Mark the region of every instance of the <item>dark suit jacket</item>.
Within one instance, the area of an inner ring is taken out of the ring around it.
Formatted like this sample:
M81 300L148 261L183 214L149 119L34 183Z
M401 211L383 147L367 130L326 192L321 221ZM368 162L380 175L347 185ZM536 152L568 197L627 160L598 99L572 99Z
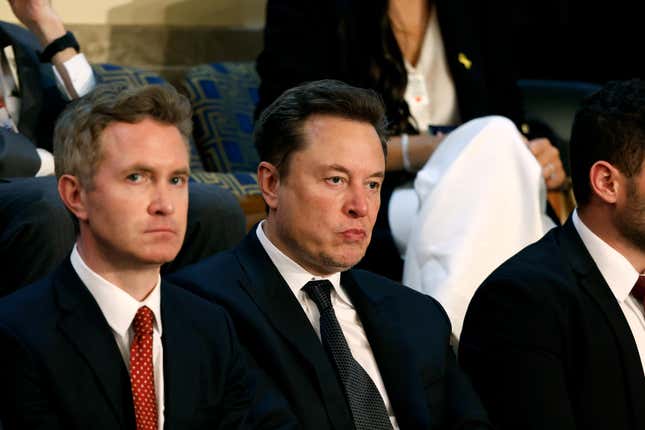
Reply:
M33 176L40 167L40 160L36 151L36 147L41 147L51 152L54 125L57 117L64 107L66 103L57 87L51 64L41 64L36 54L40 47L39 42L32 33L20 26L0 21L0 47L13 46L20 89L21 106L18 127L20 135L6 130L0 130L0 176Z
M6 430L53 429L135 429L131 389L127 371L110 328L94 299L82 283L67 260L49 277L0 300L0 417ZM165 407L165 429L239 428L245 416L250 398L246 382L246 370L232 324L222 309L164 281L161 287L161 301Z
M314 430L331 429L343 430L353 428L349 410L332 364L300 305L259 242L254 228L236 249L218 254L170 275L173 281L210 300L220 303L231 314L242 343L253 359L255 368L268 377L269 385L286 397L290 410L297 418L302 428ZM373 351L399 424L402 429L486 428L486 416L468 380L458 368L452 350L449 346L450 325L446 314L436 301L377 275L358 270L350 270L342 274L341 281L358 312Z
M645 429L645 380L638 351L630 329L616 300L569 219L565 225L553 229L539 241L529 246L503 264L478 289L467 312L460 340L459 358L489 411L492 422L502 429L612 429Z
M395 39L390 29L364 23L378 23L382 14L378 8L387 8L387 0L268 0L263 49L257 59L257 70L261 81L256 116L287 89L304 82L327 78L341 80L355 86L373 88L383 94L388 119L391 124L398 124L404 115L404 94L388 96L383 84L374 85L372 57L381 58L383 49L378 43L384 31L391 41ZM518 125L525 122L521 99L514 71L511 26L511 4L507 2L484 2L473 0L435 0L448 69L455 85L461 119L465 122L478 117L495 114L509 117ZM399 281L402 277L403 265L398 250L391 236L387 210L391 194L396 187L415 178L409 171L388 172L381 193L382 202L367 254L358 266ZM404 72L403 57L397 47L388 60L379 65L381 73L394 75L396 70ZM547 132L544 125L531 123L531 130L542 136ZM553 133L546 133L555 144Z

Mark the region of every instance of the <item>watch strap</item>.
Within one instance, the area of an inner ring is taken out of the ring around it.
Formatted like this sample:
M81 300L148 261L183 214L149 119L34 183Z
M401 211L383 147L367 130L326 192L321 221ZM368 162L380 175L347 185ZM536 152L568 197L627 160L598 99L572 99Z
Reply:
M71 31L67 31L64 35L56 39L46 46L44 50L39 54L39 58L42 63L50 63L54 55L63 50L69 48L73 48L80 53L80 47L75 37Z

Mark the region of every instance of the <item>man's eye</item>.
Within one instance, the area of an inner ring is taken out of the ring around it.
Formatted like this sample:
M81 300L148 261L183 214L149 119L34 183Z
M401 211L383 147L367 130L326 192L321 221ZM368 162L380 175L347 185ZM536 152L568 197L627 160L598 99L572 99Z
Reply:
M341 184L344 180L342 177L338 176L334 176L327 179L328 182L334 184Z
M368 187L371 189L376 190L380 188L380 183L377 181L371 181L368 183Z
M143 178L143 176L139 173L132 173L127 176L127 179L132 182L138 182L142 180Z
M186 182L186 178L182 176L177 176L172 178L171 178L170 182L174 185L181 185L185 183Z

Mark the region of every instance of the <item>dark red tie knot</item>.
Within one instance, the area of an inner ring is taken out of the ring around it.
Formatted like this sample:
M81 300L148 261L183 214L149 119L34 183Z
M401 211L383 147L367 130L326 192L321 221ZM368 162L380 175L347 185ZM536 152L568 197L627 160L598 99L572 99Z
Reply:
M632 290L632 295L640 301L642 302L645 297L645 275L640 275L637 280Z
M154 314L151 309L146 306L141 306L138 310L134 318L132 325L134 332L134 336L151 336L153 330Z

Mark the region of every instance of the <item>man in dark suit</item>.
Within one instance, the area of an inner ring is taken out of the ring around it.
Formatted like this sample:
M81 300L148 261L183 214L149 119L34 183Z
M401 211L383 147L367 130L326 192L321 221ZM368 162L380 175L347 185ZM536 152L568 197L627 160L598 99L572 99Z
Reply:
M80 233L70 256L48 277L0 300L0 417L6 429L135 429L242 428L250 400L245 365L233 327L224 310L160 279L160 265L176 257L184 238L188 206L189 138L192 128L190 102L169 86L150 86L124 91L110 87L98 89L66 109L56 127L55 152L59 194L68 210L78 219Z
M511 27L511 2L487 2L464 0L430 0L411 2L380 0L369 2L358 0L267 0L263 48L257 59L257 70L261 81L256 116L289 87L317 79L338 79L358 87L374 89L383 97L392 136L387 166L388 172L382 192L383 201L370 246L359 266L399 281L403 275L403 263L392 235L390 213L391 195L400 187L414 180L414 173L424 165L442 139L430 133L422 117L434 117L435 125L456 126L482 116L502 115L512 119L519 129L531 139L529 147L542 167L548 189L557 189L564 184L565 176L554 135L544 123L527 120L523 113L521 97L514 72ZM438 117L438 112L452 105L454 117ZM430 101L414 107L413 99ZM447 97L450 90L455 98Z
M4 262L3 281L0 285L0 297L47 275L66 257L75 240L74 220L58 197L55 178L51 177L25 178L37 174L53 174L52 140L55 121L69 99L84 95L94 88L95 82L90 65L77 47L69 46L64 24L47 0L17 0L9 3L16 16L28 29L0 21L0 41L3 48L13 50L16 66L16 74L20 107L12 116L16 121L17 132L0 127L0 260ZM162 271L170 271L238 243L245 231L245 218L237 200L229 191L217 186L194 183L190 188L190 200L187 231L185 244L173 262L162 267ZM41 50L49 52L52 58L38 58ZM6 70L7 78L11 78L10 70Z
M52 153L52 136L55 119L67 103L57 87L51 63L40 63L37 55L40 45L33 33L19 26L0 21L0 47L13 50L16 67L15 71L19 86L13 90L18 94L21 102L17 111L12 113L18 118L15 122L16 132L0 126L0 177L35 176L41 167L41 156L37 151L37 147ZM13 79L9 63L4 63L2 79L8 81Z
M256 126L255 140L262 160L258 168L258 179L268 210L267 218L251 231L237 248L209 258L171 275L174 281L204 297L222 304L231 314L242 342L252 357L254 372L264 374L264 379L254 379L257 390L278 390L286 399L290 410L305 429L392 429L487 428L486 415L468 381L457 366L449 341L451 323L437 301L370 272L350 269L365 255L380 202L380 188L385 170L386 142L384 108L376 93L333 81L317 81L288 90L264 111Z
M645 149L645 81L633 80L610 83L587 99L576 114L571 135L571 167L578 208L563 226L557 227L504 263L481 285L470 304L465 320L459 347L460 362L469 374L493 421L501 429L645 429L645 380L643 371L645 360L645 323L641 291L645 269L645 174L643 168Z

